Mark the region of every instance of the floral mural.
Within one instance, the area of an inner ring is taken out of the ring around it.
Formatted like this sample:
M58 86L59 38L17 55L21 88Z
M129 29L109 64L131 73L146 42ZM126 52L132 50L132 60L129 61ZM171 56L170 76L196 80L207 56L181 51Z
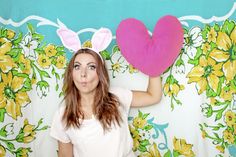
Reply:
M66 59L64 47L51 44L43 44L43 36L34 31L34 27L30 24L28 24L28 31L25 35L21 32L16 32L13 30L1 27L0 30L0 70L1 74L0 79L0 125L1 123L0 132L0 156L2 157L6 156L6 152L10 152L14 156L28 156L32 150L27 144L37 139L37 133L41 132L49 128L49 126L43 124L43 118L39 119L37 124L31 124L26 117L24 120L23 126L18 129L17 124L17 120L22 118L24 113L22 108L28 107L28 105L31 105L31 100L28 93L35 86L37 90L37 95L41 98L46 97L50 84L44 78L48 78L56 80L54 89L59 92L60 96L59 84L56 82L63 77L56 71L59 69L64 69L66 65ZM14 143L23 143L25 147L17 147ZM12 122L5 121L5 117L10 117Z
M198 97L204 98L202 102L199 106L201 113L202 120L198 125L198 129L201 133L201 137L200 141L207 141L212 144L211 149L217 152L214 156L222 157L228 154L234 157L236 153L236 25L234 20L227 19L219 23L205 24L201 26L183 27L184 31L184 42L180 54L173 65L166 70L162 76L163 90L163 99L168 100L169 104L165 104L169 109L171 113L184 108L184 98L179 96L192 86ZM30 156L36 150L30 145L39 139L39 135L49 135L45 132L51 127L44 122L44 117L37 118L37 123L32 123L27 117L25 113L25 109L30 107L35 100L31 98L32 91L34 91L39 99L46 99L52 88L57 94L57 99L61 98L63 94L61 80L63 80L63 74L68 61L68 56L69 50L59 44L55 44L45 41L44 35L36 32L34 23L26 23L27 32L22 32L6 27L0 27L0 157L10 156ZM198 145L184 136L177 135L169 136L169 129L173 120L163 122L159 120L159 115L137 109L129 118L129 126L133 140L133 151L140 157L174 157L183 156L190 157L197 156L198 152ZM134 75L139 73L138 69L129 64L122 55L118 46L115 43L112 48L101 52L103 57L106 61L109 72L113 80L122 75ZM83 47L91 47L91 42L88 40L83 43ZM51 83L47 80L51 80L55 83ZM57 149L55 146L55 153Z

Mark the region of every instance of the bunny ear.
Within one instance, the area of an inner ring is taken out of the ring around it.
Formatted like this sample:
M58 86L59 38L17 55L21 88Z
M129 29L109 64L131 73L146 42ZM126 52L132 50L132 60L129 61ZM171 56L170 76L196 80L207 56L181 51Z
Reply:
M81 48L81 44L80 39L79 39L77 34L71 30L65 27L62 27L58 29L57 32L57 33L61 40L64 46L69 49L74 51L75 52Z
M112 35L111 31L107 28L101 28L97 31L96 31L92 37L91 41L92 45L92 49L93 49L97 52L99 52L106 49L110 43L112 39Z

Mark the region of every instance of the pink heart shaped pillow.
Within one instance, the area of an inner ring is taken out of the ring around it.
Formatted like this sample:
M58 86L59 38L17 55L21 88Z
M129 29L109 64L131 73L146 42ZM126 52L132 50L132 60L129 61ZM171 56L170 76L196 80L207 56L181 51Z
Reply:
M151 38L149 34L147 29L143 23L137 19L131 18L126 19L121 22L118 27L116 33L117 43L120 49L122 54L129 63L142 72L150 76L158 76L164 72L167 68L173 64L175 60L178 56L182 47L183 41L183 30L181 24L176 17L168 15L161 18L157 22Z

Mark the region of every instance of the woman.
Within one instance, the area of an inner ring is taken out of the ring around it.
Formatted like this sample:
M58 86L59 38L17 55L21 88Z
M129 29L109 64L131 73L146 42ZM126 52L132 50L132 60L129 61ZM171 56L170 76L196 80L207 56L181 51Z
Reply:
M108 73L102 58L97 53L90 49L80 49L72 58L66 70L64 81L64 86L65 98L64 96L65 105L60 108L55 114L51 128L51 136L58 140L59 157L133 157L135 156L132 150L132 140L128 126L128 115L130 106L135 107L140 107L158 103L160 101L162 93L160 77L149 78L149 84L146 92L136 91L132 91L120 88L111 88L110 90L109 83Z

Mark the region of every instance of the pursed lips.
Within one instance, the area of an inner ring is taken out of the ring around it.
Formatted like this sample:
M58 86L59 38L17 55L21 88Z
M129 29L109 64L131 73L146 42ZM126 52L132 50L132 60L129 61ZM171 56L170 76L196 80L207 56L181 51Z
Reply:
M87 82L79 82L83 87L87 85L89 83Z

